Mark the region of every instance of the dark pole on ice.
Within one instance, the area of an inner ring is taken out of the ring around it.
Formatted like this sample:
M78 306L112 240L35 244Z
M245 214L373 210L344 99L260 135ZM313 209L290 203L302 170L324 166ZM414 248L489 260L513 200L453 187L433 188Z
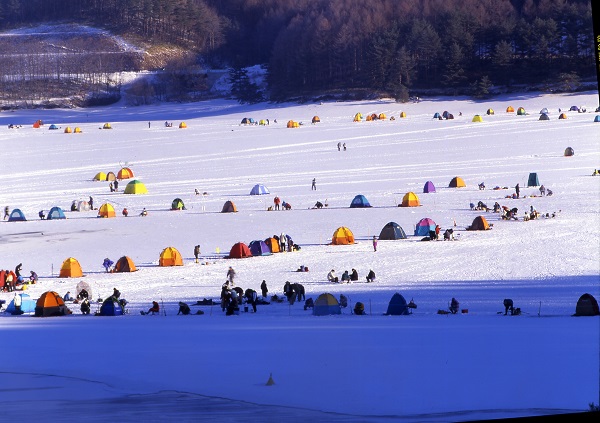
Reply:
M599 109L600 107L600 5L598 1L591 0L592 16L593 21L594 39L594 47L596 62L595 64L596 68L598 89L599 103Z

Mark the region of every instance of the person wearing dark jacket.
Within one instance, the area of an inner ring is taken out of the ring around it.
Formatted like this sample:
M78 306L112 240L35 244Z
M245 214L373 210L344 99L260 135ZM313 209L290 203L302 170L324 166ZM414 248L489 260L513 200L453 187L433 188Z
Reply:
M245 292L244 296L246 297L248 303L251 304L254 313L256 313L257 309L256 304L257 306L257 295L256 291L251 289L247 289Z
M267 298L268 293L268 289L267 285L266 280L263 280L260 286L262 295L263 298Z
M368 274L366 278L367 282L374 282L376 277L375 272L371 269Z
M450 306L449 308L452 314L456 314L459 310L459 303L457 299L453 297L451 300Z
M351 273L350 276L350 280L353 281L358 281L358 275L357 270L353 268Z
M200 253L200 245L196 245L194 248L194 250L195 262L198 263L198 261Z
M152 307L148 310L146 314L151 314L153 315L160 312L160 308L158 302L154 301L152 303Z
M190 308L187 304L183 302L179 302L179 310L177 314L189 315L191 313L191 309Z

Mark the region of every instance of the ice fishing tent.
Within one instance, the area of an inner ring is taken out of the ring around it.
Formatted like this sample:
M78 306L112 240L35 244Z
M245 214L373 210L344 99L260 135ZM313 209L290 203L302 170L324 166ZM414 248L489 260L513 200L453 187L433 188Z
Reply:
M389 302L387 311L384 315L410 315L408 305L405 299L401 294L395 293L392 297Z
M540 110L540 114L548 114L549 112L550 111L546 108L544 108Z
M100 206L97 217L106 218L112 218L116 217L114 206L111 205L113 204L108 203L104 203L104 204Z
M176 248L172 247L167 247L161 252L159 262L159 266L163 267L176 266L183 266L182 257L180 253Z
M579 112L580 110L581 109L577 106L571 106L569 110L570 111L574 111Z
M423 193L431 193L436 192L436 189L432 181L427 181L424 186L423 191Z
M123 309L120 303L113 296L109 296L102 304L99 314L101 316L119 316L124 314Z
M487 115L494 115L495 113L493 109L489 108L488 108L486 112Z
M338 227L334 232L332 239L332 245L343 245L354 244L355 242L354 236L352 232L349 228L345 227Z
M287 123L287 128L298 128L299 126L299 122L291 120L290 119Z
M75 133L82 133L82 131L80 127L75 127L74 132Z
M106 181L107 179L107 174L103 172L99 172L94 176L93 180L96 181Z
M401 112L399 116L401 117L399 118L406 118L407 116L407 115L404 111L402 112Z
M472 231L483 230L487 230L491 229L491 228L484 216L477 216L473 221L471 225L465 229Z
M436 224L432 219L428 218L423 218L417 223L414 234L416 236L428 236L430 232L431 231L435 231Z
M361 113L356 113L353 119L354 122L358 122L362 120L362 118L363 118Z
M379 240L389 240L406 239L407 237L402 227L395 222L388 222L382 229L379 236Z
M247 125L251 125L254 124L254 119L252 118L248 118L246 117L241 120L241 124Z
M581 296L577 302L575 316L595 316L600 314L599 306L597 300L590 294L586 293Z
M77 204L77 208L76 206L77 211L88 211L91 209L90 204L86 201L79 201Z
M506 110L507 113L514 113L514 111L515 111L513 107L509 105Z
M594 119L594 122L600 122L600 115L596 115Z
M239 243L234 244L230 250L229 257L230 258L245 258L253 256L250 250L246 244L242 242L237 242Z
M76 297L79 297L80 293L85 290L87 293L90 300L93 298L93 293L92 288L88 282L84 281L80 281L76 286Z
M261 195L270 194L269 190L263 185L261 184L256 184L252 189L250 192L250 195Z
M137 180L132 180L127 184L125 189L124 192L126 194L146 194L148 193L147 189L143 183L141 181Z
M186 210L183 200L182 200L179 198L175 198L172 202L171 206L171 210Z
M72 133L72 129L68 126L67 126L64 131L64 133Z
M539 118L540 121L546 121L550 120L549 116L547 114L543 113L542 113Z
M271 251L265 242L261 240L253 240L255 241L251 241L248 247L252 256L261 256L272 255Z
M448 115L444 118L447 120L452 120L454 119L454 115L450 113L448 113Z
M21 297L21 307L20 305L21 314L28 313L35 313L36 303L28 294L24 293L17 294ZM5 312L15 315L16 314L16 309L14 303L14 297L11 302L10 302L5 310Z
M441 113L436 112L433 116L433 119L440 119L443 117L439 114Z
M137 270L134 263L130 257L126 256L122 256L116 263L114 267L113 272L118 273L133 272L137 271Z
M413 192L408 192L403 196L402 203L399 205L402 207L416 207L420 206L420 202L418 196Z
M483 122L483 118L479 115L475 115L472 119L472 122Z
M63 211L60 207L56 206L50 209L46 218L48 220L62 219L66 219L66 218Z
M8 220L9 222L20 221L26 221L25 215L23 213L20 209L16 208L10 213Z
M40 296L36 303L35 312L36 317L62 316L70 313L69 309L65 305L63 300L57 292L51 291L47 291Z
M178 127L181 129L183 129L187 128L187 124L185 122L181 122Z
M108 172L106 175L106 181L115 181L117 179L115 174L113 173L115 172Z
M387 118L387 117L384 113L380 113L378 116L378 119L381 120L386 120Z
M106 123L103 125L103 129L112 129L112 127L110 123Z
M448 111L444 111L442 114L442 116L444 119L448 119L447 118L450 113Z
M71 277L75 278L83 276L82 269L80 264L75 258L71 257L65 260L62 265L60 270L59 277L62 278L66 278Z
M519 107L517 110L517 115L526 115L526 112L524 108L523 107Z
M272 253L276 253L280 252L280 246L279 242L275 238L271 237L269 238L268 238L264 241L267 246L271 252Z
M564 156L565 156L569 157L574 155L574 149L571 147L567 147L564 152Z
M313 116L312 121L313 124L318 123L320 123L321 120L320 120L319 116L315 116L317 115Z
M51 130L57 130L60 128L55 124L51 124L48 129Z
M530 173L528 178L527 187L533 187L540 186L540 185L537 173Z
M34 128L40 128L43 124L44 123L40 120L38 120L34 122L33 127Z
M451 188L455 188L466 187L466 185L463 179L462 178L457 176L458 177L455 177L450 181L449 186Z
M313 315L315 316L336 315L341 314L341 307L337 299L333 295L328 293L325 293L320 295L314 303L313 311Z
M236 212L238 211L236 206L235 205L232 201L229 200L225 202L221 211L223 213L229 213Z
M559 119L567 119L567 115L565 113L561 113L559 116Z
M355 196L350 205L350 208L365 208L372 207L369 202L364 195L359 194Z
M117 179L121 180L126 179L130 179L134 177L134 174L132 170L128 167L124 167L120 169L117 174Z
M261 119L260 121L259 119L259 125L264 126L268 125L267 124L267 121L265 119Z

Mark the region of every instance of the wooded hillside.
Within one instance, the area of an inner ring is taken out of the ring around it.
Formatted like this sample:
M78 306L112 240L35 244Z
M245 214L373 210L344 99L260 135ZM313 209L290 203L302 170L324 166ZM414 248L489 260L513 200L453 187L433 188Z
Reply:
M263 63L268 65L271 94L276 99L322 91L349 90L381 91L404 99L409 89L446 89L450 92L470 92L483 94L490 85L536 84L563 82L566 90L576 88L580 78L594 76L593 36L590 1L584 0L418 0L202 0L0 0L0 29L7 29L51 21L74 22L106 28L117 34L153 44L165 44L187 48L200 55L205 62L218 66L240 67Z

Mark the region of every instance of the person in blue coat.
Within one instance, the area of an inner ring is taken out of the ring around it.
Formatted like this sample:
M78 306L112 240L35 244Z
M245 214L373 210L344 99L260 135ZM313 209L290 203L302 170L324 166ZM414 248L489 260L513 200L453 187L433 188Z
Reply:
M115 263L108 258L105 258L103 262L103 266L108 274L110 271L110 269L113 265Z

